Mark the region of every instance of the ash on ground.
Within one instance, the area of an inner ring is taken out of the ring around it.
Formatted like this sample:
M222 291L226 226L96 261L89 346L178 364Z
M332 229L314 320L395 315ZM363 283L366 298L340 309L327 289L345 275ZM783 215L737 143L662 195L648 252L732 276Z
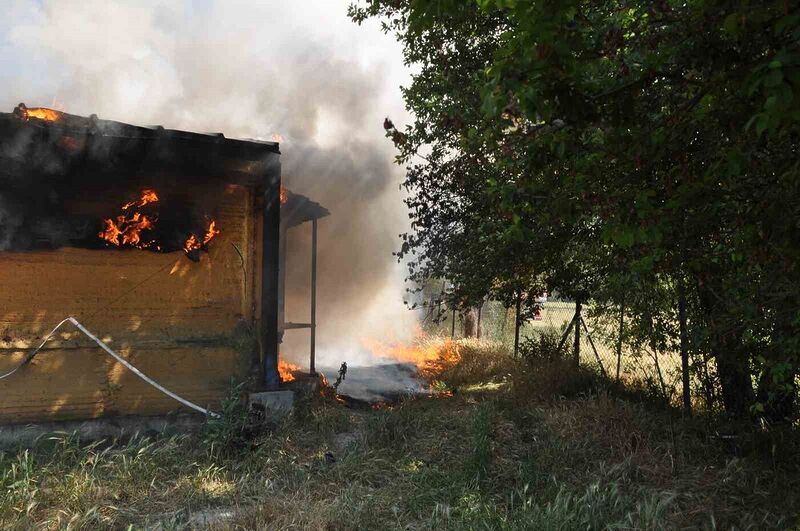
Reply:
M372 403L392 401L404 396L411 395L426 394L430 392L426 383L418 377L417 368L413 363L389 363L365 366L348 366L345 378L338 387L338 393L359 400ZM338 373L338 367L321 367L320 371L327 376L329 380Z

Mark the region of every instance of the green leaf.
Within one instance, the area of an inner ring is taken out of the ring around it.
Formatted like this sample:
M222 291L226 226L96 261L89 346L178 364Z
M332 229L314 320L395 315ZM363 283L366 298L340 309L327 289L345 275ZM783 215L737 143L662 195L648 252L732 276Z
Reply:
M756 135L761 136L764 131L768 128L769 124L770 116L765 113L759 113L756 123Z
M770 70L768 74L764 78L764 85L767 87L774 87L782 83L784 78L782 69L777 69L773 70Z
M724 31L731 36L735 36L738 32L739 21L740 15L737 13L730 14L724 19L723 26Z

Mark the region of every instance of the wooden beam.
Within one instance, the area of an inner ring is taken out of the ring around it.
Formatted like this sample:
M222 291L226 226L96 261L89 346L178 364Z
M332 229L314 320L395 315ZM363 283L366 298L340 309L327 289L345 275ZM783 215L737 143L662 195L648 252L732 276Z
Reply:
M263 222L262 233L262 249L263 257L262 261L261 304L261 342L263 361L264 385L267 390L277 389L280 384L280 378L278 372L278 343L279 339L278 314L280 224L280 189L281 183L280 162L275 160L265 177Z

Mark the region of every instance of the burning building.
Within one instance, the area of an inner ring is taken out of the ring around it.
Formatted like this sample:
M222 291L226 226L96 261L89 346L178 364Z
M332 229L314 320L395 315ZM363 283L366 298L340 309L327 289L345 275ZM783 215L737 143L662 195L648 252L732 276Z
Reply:
M231 379L255 381L255 388L272 389L279 387L278 344L285 329L309 327L314 334L315 320L299 325L282 323L281 236L292 226L327 215L327 211L305 197L282 190L279 143L227 139L221 134L198 134L156 127L142 127L20 105L11 113L0 113L0 274L4 280L0 311L0 424L6 424L129 415L160 415L186 408L173 397L213 409L228 391ZM96 335L95 339L73 326L62 326L50 337L51 328L68 316Z

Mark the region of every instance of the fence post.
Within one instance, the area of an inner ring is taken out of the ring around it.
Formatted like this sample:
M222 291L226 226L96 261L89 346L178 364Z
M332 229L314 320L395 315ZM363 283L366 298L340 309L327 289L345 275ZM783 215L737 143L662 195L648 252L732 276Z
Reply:
M520 317L521 307L521 299L522 297L520 292L517 297L516 303L515 322L515 327L514 350L514 357L517 358L518 356L519 342L520 327L521 321Z
M577 367L580 363L580 326L582 318L582 304L580 298L576 299L575 314L575 325L574 348L574 353L575 363Z
M607 379L608 375L605 369L598 351L594 343L588 328L586 324L584 319L580 319L586 333L586 336L592 349L594 353L599 367L601 372L602 376Z
M563 334L556 350L557 352L561 352L561 350L569 336L571 332L573 326L575 326L576 317L574 314L573 317L570 321Z
M442 287L438 301L437 312L437 322L442 316L442 301L444 298L446 290L446 280L444 280L442 284Z
M680 347L682 371L683 401L683 406L684 412L687 416L691 416L692 412L691 407L689 370L688 336L686 309L686 299L684 279L681 277L678 282L678 309L679 317Z
M481 326L482 313L482 309L484 305L484 301L485 300L481 299L481 302L478 308L477 313L477 325L476 334L478 339L480 339L482 335Z

